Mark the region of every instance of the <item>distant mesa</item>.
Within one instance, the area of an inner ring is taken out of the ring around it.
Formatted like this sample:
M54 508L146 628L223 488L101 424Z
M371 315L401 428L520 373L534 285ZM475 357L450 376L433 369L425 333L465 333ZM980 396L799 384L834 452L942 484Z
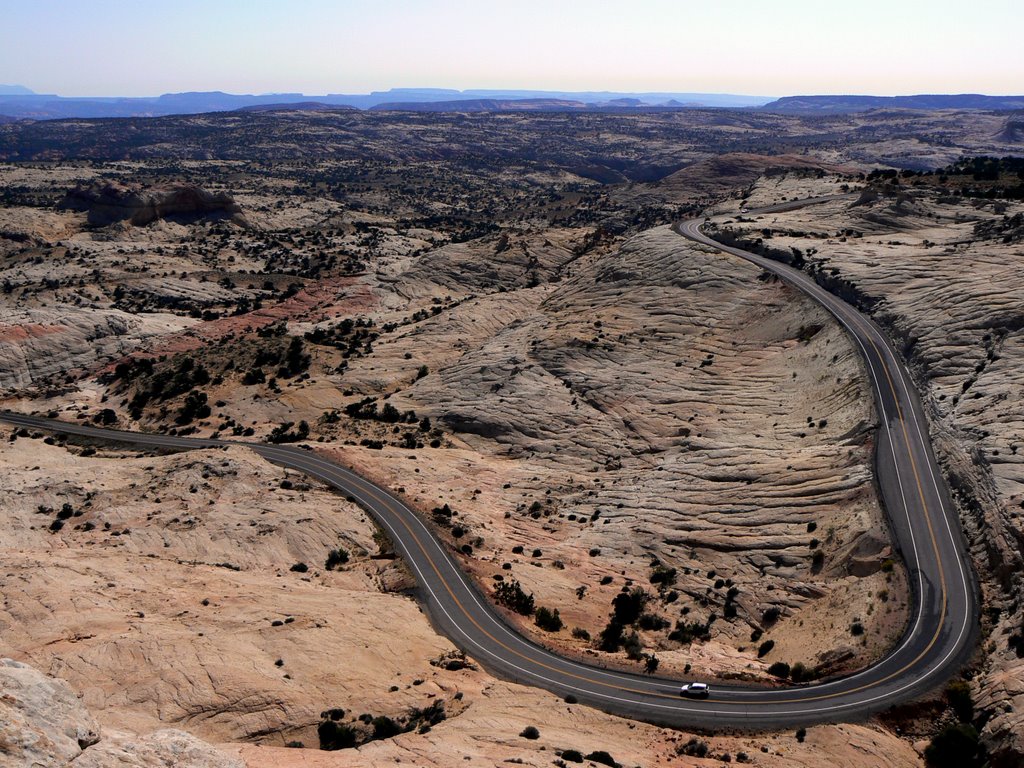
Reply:
M30 96L35 95L35 92L21 85L6 85L0 84L0 95L5 96Z
M127 222L136 226L144 226L160 219L190 222L201 219L228 220L243 226L247 225L241 208L228 193L214 193L193 185L173 184L147 188L126 185L115 182L80 184L68 192L60 205L64 210L86 211L88 223L94 226L104 226L118 222Z
M283 102L253 105L240 108L239 112L267 112L290 111L358 111L355 107L343 104L339 105L313 101L303 102Z
M780 98L761 107L762 111L790 113L841 113L865 111L879 109L905 109L928 110L953 109L968 110L1009 110L1024 109L1024 96L990 96L978 94L942 95L878 96L843 95L792 96Z
M295 109L310 111L321 108L312 105L323 104L339 109L366 109L378 107L388 110L413 111L413 104L434 103L433 111L491 111L537 109L542 107L553 110L584 109L599 111L642 109L673 109L676 105L716 107L755 107L768 102L769 98L724 94L589 92L518 90L459 90L427 88L397 88L365 94L340 94L306 95L299 93L233 94L218 91L170 93L155 97L63 97L53 94L35 94L21 86L5 86L10 92L0 91L0 113L22 119L46 120L72 118L108 118L145 117L245 110L254 106L265 112L268 105L286 110L286 105L298 105Z
M450 112L479 112L502 111L559 111L585 109L588 105L582 102L559 99L536 98L507 100L499 99L463 99L448 101L387 102L370 107L370 111Z

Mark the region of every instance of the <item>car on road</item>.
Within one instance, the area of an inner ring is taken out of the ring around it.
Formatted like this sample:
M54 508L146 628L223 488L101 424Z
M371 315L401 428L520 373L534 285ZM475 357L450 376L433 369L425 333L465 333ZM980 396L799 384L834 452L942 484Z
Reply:
M680 695L692 698L707 698L710 693L710 687L704 683L695 682L682 685L680 689Z

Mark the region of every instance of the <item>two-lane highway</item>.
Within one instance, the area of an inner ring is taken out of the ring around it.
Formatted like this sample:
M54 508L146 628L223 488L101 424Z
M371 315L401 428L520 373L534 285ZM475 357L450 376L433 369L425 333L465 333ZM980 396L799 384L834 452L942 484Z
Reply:
M907 563L913 586L911 623L897 646L883 660L851 676L811 685L771 689L714 684L711 698L699 702L680 698L678 681L605 669L560 656L533 643L506 624L420 517L392 493L312 451L297 447L117 431L12 413L0 413L0 420L20 426L155 447L194 448L245 445L271 462L307 473L351 496L385 528L414 574L424 604L437 628L490 671L507 679L544 688L619 715L669 725L706 727L779 727L823 721L857 719L933 688L954 672L973 646L977 612L975 591L956 516L933 458L920 405L900 361L874 324L801 273L755 255L718 245L700 233L698 221L680 223L676 231L688 238L758 264L820 302L844 325L861 349L871 375L881 420L877 461L881 486L897 543Z

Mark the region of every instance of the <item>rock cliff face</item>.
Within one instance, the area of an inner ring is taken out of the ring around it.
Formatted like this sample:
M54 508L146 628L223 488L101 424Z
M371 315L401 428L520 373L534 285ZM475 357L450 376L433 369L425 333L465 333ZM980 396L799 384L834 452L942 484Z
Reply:
M190 221L205 217L230 219L238 223L244 223L241 208L229 194L214 193L192 185L179 184L160 187L142 188L110 182L79 185L68 192L61 204L62 208L86 212L89 224L99 226L124 221L136 226L144 226L157 220L169 218Z

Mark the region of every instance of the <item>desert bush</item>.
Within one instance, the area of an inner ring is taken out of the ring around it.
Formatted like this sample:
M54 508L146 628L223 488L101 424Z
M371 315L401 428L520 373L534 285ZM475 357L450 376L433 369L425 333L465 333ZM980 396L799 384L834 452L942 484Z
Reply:
M318 724L317 732L321 750L332 751L356 747L358 733L348 725L327 719Z
M519 735L524 738L531 740L535 740L540 737L540 733L538 729L534 726L527 726L521 731Z
M978 732L971 724L959 723L947 726L937 733L925 749L925 757L926 763L934 768L967 768L976 764L979 744Z
M812 679L814 675L802 662L797 662L792 665L789 674L789 676L792 681L796 683L803 682Z
M286 422L273 429L267 438L269 442L278 444L283 443L296 442L307 439L310 429L307 421L303 420L298 423L295 430L291 430L294 422Z
M758 658L762 658L766 655L773 649L775 644L773 640L766 640L759 646L758 651Z
M494 591L494 597L496 602L522 615L527 616L533 614L535 609L533 593L526 595L517 579L498 583Z
M601 632L598 638L598 649L607 652L617 652L623 643L623 632L624 630L623 625L612 619Z
M381 715L374 718L371 722L373 730L373 739L381 739L390 738L401 733L405 732L405 728L388 716Z
M653 585L660 585L665 587L670 586L675 583L677 575L677 569L659 564L654 567L650 577L650 583Z
M535 616L535 624L544 631L553 632L557 632L562 629L563 623L560 617L558 609L551 610L543 606L536 609Z
M619 765L607 751L601 750L590 752L583 759L588 760L615 768L619 768Z
M333 570L345 564L349 561L349 554L344 548L337 548L329 552L325 562L325 568L328 570ZM296 570L294 566L292 570Z
M625 626L634 624L639 618L650 597L643 589L637 587L627 592L620 592L612 601L615 621Z
M966 681L960 680L955 680L948 685L945 691L945 698L961 722L969 723L973 720L974 708L970 686Z
M703 758L708 756L709 751L709 747L706 742L700 740L695 737L691 737L686 743L677 747L676 750L677 754L684 756Z

